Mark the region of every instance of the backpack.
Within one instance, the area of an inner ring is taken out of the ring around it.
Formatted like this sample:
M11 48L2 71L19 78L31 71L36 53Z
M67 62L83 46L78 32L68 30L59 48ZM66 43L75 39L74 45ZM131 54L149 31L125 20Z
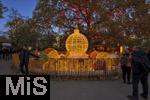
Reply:
M141 65L141 67L145 70L143 71L150 72L150 63L149 59L147 55L144 51L137 51L134 55L133 60Z

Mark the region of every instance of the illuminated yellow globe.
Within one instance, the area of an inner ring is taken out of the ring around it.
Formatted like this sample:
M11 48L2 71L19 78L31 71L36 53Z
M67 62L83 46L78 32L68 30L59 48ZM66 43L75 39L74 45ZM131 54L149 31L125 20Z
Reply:
M73 34L72 34L67 38L66 43L66 48L68 52L70 57L83 57L87 56L86 53L86 52L88 48L88 41L86 37L81 33L80 34L79 29L75 29Z

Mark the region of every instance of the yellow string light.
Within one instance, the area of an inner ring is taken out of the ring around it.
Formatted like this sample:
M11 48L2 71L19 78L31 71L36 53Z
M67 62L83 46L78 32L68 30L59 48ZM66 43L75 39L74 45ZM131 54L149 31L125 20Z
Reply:
M86 37L82 34L79 32L79 29L75 29L73 34L72 34L67 38L66 43L66 48L68 52L70 57L82 57L87 54L86 53L86 52L88 48L88 41Z

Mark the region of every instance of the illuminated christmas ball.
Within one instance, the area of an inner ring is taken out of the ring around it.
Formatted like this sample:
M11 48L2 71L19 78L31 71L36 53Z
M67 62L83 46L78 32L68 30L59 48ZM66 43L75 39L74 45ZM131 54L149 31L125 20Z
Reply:
M57 58L55 59L60 58L59 53L54 49L52 50L48 53L48 57L51 58Z
M107 59L111 58L109 53L107 52L99 52L96 57L97 58L103 59Z
M74 33L69 36L66 41L66 48L69 54L69 57L76 57L74 58L83 57L87 57L86 52L88 48L88 41L86 37L81 33L80 33L78 28L77 27L74 31Z
M50 51L55 50L52 48L46 48L44 51L44 53L48 54Z

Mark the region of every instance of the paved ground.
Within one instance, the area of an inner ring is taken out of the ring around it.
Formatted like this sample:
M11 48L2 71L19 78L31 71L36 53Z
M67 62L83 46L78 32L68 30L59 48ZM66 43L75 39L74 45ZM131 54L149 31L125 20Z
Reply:
M1 61L0 59L0 75L12 75L16 74L11 68L11 61Z
M131 94L131 85L123 84L122 83L122 82L118 80L119 81L52 81L50 85L51 89L50 88L51 92L50 94L51 100L128 100L126 96L130 94ZM140 86L140 90L141 92L141 88ZM142 99L140 98L140 100L144 100Z
M130 94L131 94L131 85L123 84L121 80L117 80L115 81L51 81L50 86L50 100L129 100L125 97ZM8 62L0 62L0 75L13 75L17 73L15 72L10 68L11 63L10 61ZM140 90L141 92L141 88L140 86ZM144 100L142 99L140 98L140 100ZM150 82L150 77L149 80Z

